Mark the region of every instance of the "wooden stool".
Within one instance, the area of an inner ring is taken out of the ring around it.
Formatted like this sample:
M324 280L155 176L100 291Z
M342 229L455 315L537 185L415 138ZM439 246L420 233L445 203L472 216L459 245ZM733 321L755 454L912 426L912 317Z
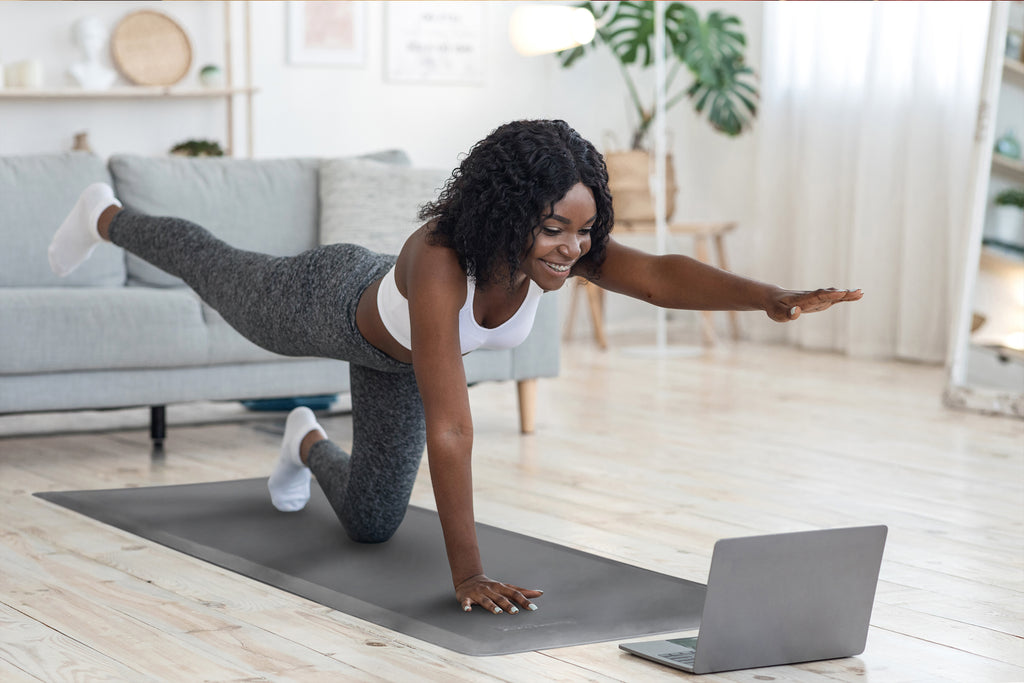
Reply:
M670 235L687 235L693 238L695 257L702 262L711 265L715 265L724 270L729 270L723 236L737 227L736 222L705 222L703 223L670 223L667 229ZM703 327L703 337L706 344L715 344L717 340L713 323L713 311L702 311ZM740 337L738 311L729 311L731 338L736 342ZM713 241L717 255L717 264L712 263L709 245L709 241Z
M669 236L687 235L693 238L694 242L695 257L702 262L728 270L728 265L723 236L737 227L737 223L732 221L722 222L675 222L668 225ZM603 328L603 290L582 278L577 278L570 302L570 306L563 336L568 339L571 334L581 287L586 291L595 340L601 349L607 349L607 343ZM713 311L701 311L703 341L710 346L718 342L713 323ZM622 233L651 233L655 231L654 223L618 222L615 227ZM740 338L738 312L729 310L731 336L734 341ZM711 262L710 241L713 241L717 257L717 265Z
M607 349L607 342L603 327L603 316L604 300L603 291L598 286L579 276L575 280L575 284L570 301L570 306L565 326L564 338L568 340L571 336L580 290L584 289L586 293L595 340L601 350Z

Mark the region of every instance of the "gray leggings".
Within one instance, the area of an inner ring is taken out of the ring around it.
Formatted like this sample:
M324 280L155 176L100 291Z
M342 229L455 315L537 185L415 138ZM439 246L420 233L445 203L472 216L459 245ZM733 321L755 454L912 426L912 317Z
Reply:
M147 216L123 210L110 222L110 241L170 274L181 278L237 331L261 347L283 355L324 357L350 362L353 427L353 453L347 454L331 441L321 441L310 450L308 464L348 535L355 541L371 543L387 541L394 533L403 519L426 444L423 408L411 365L394 360L364 340L356 325L356 308L362 291L392 267L395 256L378 254L355 245L341 244L318 247L293 257L278 257L235 249L197 225L183 219Z

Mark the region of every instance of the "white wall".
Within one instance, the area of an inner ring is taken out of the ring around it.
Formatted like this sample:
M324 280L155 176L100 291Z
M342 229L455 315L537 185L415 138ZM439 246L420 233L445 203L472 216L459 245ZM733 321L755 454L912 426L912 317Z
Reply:
M287 64L284 23L286 10L282 2L253 3L253 29L259 49L254 55L254 79L263 90L256 109L257 156L350 154L394 145L407 150L417 165L453 167L461 154L501 122L518 118L568 116L586 108L583 102L555 108L551 89L558 76L554 58L524 59L515 53L507 38L507 19L515 3L483 3L485 21L486 79L482 85L424 85L392 83L385 79L384 50L388 3L370 3L368 15L368 47L366 64L359 67L300 66Z
M508 19L517 2L485 2L486 79L482 85L411 85L386 81L383 49L389 3L370 2L367 25L368 48L365 66L290 66L286 53L286 2L252 2L253 84L261 90L254 98L254 157L345 155L388 147L405 148L418 166L452 167L470 146L501 122L527 117L563 118L605 150L613 138L624 144L628 136L626 93L611 57L596 52L573 67L564 71L553 56L525 58L514 52L507 38ZM0 155L60 151L70 147L75 132L88 129L94 149L101 155L123 152L162 155L175 143L191 138L225 139L225 107L219 100L79 101L14 102L0 99ZM195 84L198 68L210 62L223 64L223 10L220 3L186 2L0 2L0 63L35 57L45 63L47 87L70 85L65 69L79 58L70 38L71 25L81 16L97 15L111 28L125 15L139 8L157 9L177 19L187 29L195 49L192 69L184 84ZM742 229L728 241L734 270L745 271L750 258L743 246L757 226L751 215L756 132L732 140L715 133L683 103L670 112L668 121L679 187L677 216L695 219L738 219ZM760 62L761 4L746 2L702 2L696 5L702 16L717 8L740 16L748 37L750 61L756 69ZM614 329L654 323L650 309L612 299L608 324ZM235 35L236 72L241 68L241 39ZM652 239L628 238L640 246L653 246ZM244 130L240 130L235 145L244 151ZM240 3L235 3L235 26L240 27ZM245 120L238 111L235 120L241 129Z

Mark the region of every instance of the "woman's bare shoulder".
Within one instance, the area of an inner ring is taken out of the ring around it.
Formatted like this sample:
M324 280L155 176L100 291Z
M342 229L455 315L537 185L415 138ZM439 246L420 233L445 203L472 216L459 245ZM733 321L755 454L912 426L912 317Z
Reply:
M407 284L411 281L416 281L421 285L446 285L461 289L464 296L466 276L459 262L458 256L454 250L438 243L430 237L431 226L428 222L409 235L400 252L396 265L396 279L400 292L407 297Z

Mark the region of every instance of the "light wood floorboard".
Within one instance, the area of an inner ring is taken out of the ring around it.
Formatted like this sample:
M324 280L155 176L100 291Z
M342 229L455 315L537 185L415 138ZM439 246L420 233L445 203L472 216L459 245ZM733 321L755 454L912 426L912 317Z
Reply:
M777 347L738 344L695 358L644 358L574 342L564 347L562 377L540 381L536 435L517 434L515 388L510 384L484 384L471 389L477 442L474 460L477 518L481 521L696 581L705 582L713 543L723 537L874 523L889 524L890 534L865 654L848 659L701 677L706 681L1024 681L1024 421L948 410L941 405L943 371L933 366L860 360ZM643 681L678 680L682 674L623 654L614 642L483 659L463 656L384 629L167 549L31 497L36 491L143 486L266 476L275 458L283 416L170 428L165 458L151 460L147 432L136 427L74 433L76 414L52 414L53 435L39 435L40 416L23 417L31 435L18 435L18 416L0 417L0 543L0 681L128 680L132 681L355 680ZM349 417L336 415L323 420L330 435L344 447L352 437ZM412 503L433 507L426 461Z

